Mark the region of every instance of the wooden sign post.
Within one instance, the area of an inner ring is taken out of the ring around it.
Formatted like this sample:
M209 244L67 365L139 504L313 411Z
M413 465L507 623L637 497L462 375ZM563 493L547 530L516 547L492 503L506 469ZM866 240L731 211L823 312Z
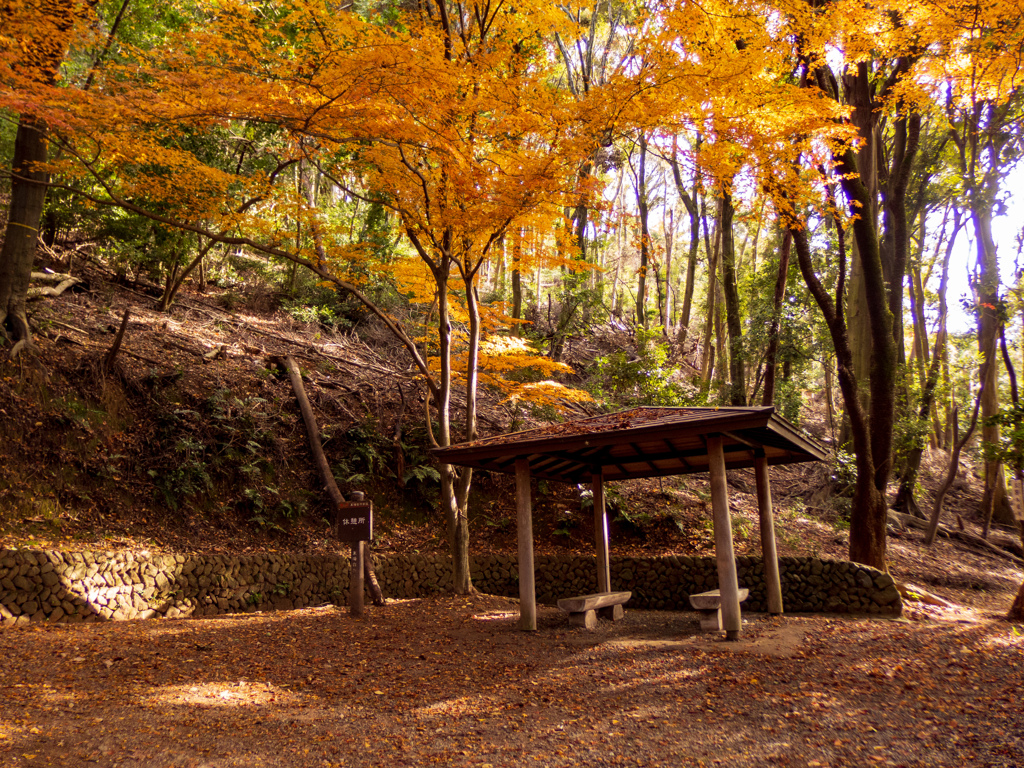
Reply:
M350 578L349 599L350 615L361 618L364 614L364 573L366 553L366 544L372 537L372 503L363 501L363 493L349 494L354 500L350 502L343 502L338 505L336 532L339 540L351 542L352 551L350 566Z

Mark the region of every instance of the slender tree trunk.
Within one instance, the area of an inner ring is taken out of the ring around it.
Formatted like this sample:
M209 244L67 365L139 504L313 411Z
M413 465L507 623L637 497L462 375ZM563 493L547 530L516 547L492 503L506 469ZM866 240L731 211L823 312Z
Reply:
M698 183L695 178L692 194L687 194L677 159L673 155L672 168L677 191L689 215L690 232L688 256L682 308L679 318L678 342L684 354L690 323L701 228L700 201Z
M728 402L735 406L746 406L746 383L739 295L737 282L735 246L733 228L734 209L731 194L723 191L722 202L721 236L722 240L722 282L728 335L729 377L730 381Z
M637 172L636 195L639 212L640 228L640 262L638 274L638 285L636 298L637 316L637 324L646 328L648 324L647 315L647 273L650 261L649 207L647 191L646 163L647 147L647 137L642 132L638 143L640 151Z
M661 305L661 322L665 337L671 337L673 292L672 283L674 220L674 211L669 210L663 222L663 226L665 242L665 287Z
M978 280L975 289L979 314L978 335L978 346L986 372L981 407L981 439L986 444L999 446L1000 428L991 420L999 413L999 396L997 384L997 346L999 323L997 308L1000 304L998 267L996 247L992 233L991 210L983 204L972 204L971 217L975 230L977 247ZM1013 523L1013 517L1007 494L1003 465L998 461L985 461L985 485L982 504L983 516L1001 523Z
M443 249L431 266L437 294L438 324L438 353L439 369L434 390L434 404L438 422L434 440L441 448L452 445L451 407L453 371L453 338L448 287L451 271L452 257L450 252L452 236L447 230L441 238ZM447 527L453 566L453 589L458 594L467 594L472 591L469 564L469 551L468 512L466 504L472 470L442 463L439 467L441 490L441 504ZM467 431L475 431L475 405L467 403ZM472 304L473 298L471 294L467 301ZM417 242L414 233L409 237ZM467 382L467 391L472 391Z
M512 268L511 279L512 301L512 318L516 320L522 320L523 306L523 297L521 267L523 242L526 232L521 228L514 232L512 251ZM514 336L520 337L522 332L522 324L517 322L514 327Z
M779 265L773 300L773 312L771 324L769 331L769 342L766 358L766 364L762 405L767 406L775 405L776 371L779 343L781 316L781 309L785 296L792 243L792 234L787 230L784 235L779 258ZM830 392L830 386L825 388Z
M562 284L560 292L557 320L554 324L548 357L554 360L560 360L564 351L565 343L582 302L579 293L580 286L587 278L571 267L565 267L562 271ZM588 232L589 212L588 201L584 195L573 210L566 209L566 216L572 223L577 251L572 258L582 264L588 262ZM579 174L580 185L585 189L593 169L593 165L589 162L584 165Z
M705 247L710 255L708 269L705 323L702 339L702 358L701 373L702 387L705 391L711 380L713 352L711 343L716 311L717 279L717 264L718 260L720 227L716 226L714 246L710 246L709 242L707 216L703 216Z
M217 242L211 239L201 248L196 256L189 264L182 268L176 263L174 269L169 275L166 283L164 292L158 303L157 309L161 312L167 312L187 277L202 264L204 258ZM293 270L293 277L296 272Z
M714 318L715 347L717 364L711 373L711 377L715 384L716 390L716 403L729 402L727 390L729 364L728 359L728 336L725 318L724 306L725 302L723 292L721 278L716 283L716 304Z
M1007 615L1007 619L1011 621L1024 621L1024 583L1023 581L1015 599Z
M939 308L938 329L930 362L922 389L918 418L922 427L929 422L933 407L935 393L941 373L941 362L945 354L946 339L948 267L957 235L960 228L960 215L958 211L955 215L953 231L946 245L939 288ZM908 455L894 505L896 509L916 516L923 517L914 499L914 492L924 447L922 443L913 448ZM922 306L919 310L922 329L919 333L926 338Z
M937 490L931 515L924 539L925 545L929 546L933 544L938 527L945 495L954 480L959 467L959 459L961 452L971 437L976 426L981 403L981 398L984 392L984 383L975 401L971 419L966 433L963 437L958 439L958 416L956 406L952 409L952 423L950 431L953 442L952 448L945 478ZM983 382L985 378L983 370L980 374Z

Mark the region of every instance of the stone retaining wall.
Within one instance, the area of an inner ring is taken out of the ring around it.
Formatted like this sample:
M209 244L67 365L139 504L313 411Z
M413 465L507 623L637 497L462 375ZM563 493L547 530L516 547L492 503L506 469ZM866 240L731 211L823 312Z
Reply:
M160 555L125 552L61 552L20 549L0 551L0 624L7 626L34 621L89 621L203 615L263 610L280 610L347 601L349 569L348 559L340 556L271 553L245 556L209 555ZM854 563L806 558L780 558L784 606L787 611L847 612L896 615L901 611L900 597L890 576ZM611 560L612 589L633 591L631 607L689 610L688 595L717 587L717 573L714 558L674 556L659 558L621 558ZM420 597L451 589L451 567L445 556L409 554L374 557L377 576L386 596L396 598ZM538 555L535 559L538 602L552 604L560 598L596 591L596 560L592 557ZM473 583L482 592L518 597L518 560L513 556L485 555L472 558ZM738 557L739 584L751 591L744 607L755 612L767 609L761 558Z

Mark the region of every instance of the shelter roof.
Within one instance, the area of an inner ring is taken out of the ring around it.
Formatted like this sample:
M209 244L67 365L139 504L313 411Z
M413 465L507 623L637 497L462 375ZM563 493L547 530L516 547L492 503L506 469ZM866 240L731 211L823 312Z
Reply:
M708 471L707 436L722 434L726 468L752 467L756 456L764 456L770 465L825 460L826 448L776 413L774 407L668 408L642 407L464 443L432 451L441 462L513 475L517 458L528 458L533 477L575 484L589 481L592 473L603 470L605 481L684 474Z

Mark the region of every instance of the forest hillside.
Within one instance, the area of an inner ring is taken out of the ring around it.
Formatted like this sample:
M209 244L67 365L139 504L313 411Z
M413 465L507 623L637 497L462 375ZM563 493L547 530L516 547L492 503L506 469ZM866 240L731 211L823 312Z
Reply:
M76 284L57 296L33 301L31 316L39 350L17 364L7 363L0 381L3 477L0 481L0 542L4 547L234 553L265 551L334 552L345 547L332 536L332 505L314 465L294 392L281 363L289 354L298 362L323 438L324 449L342 492L365 491L377 510L374 552L448 552L447 532L438 501L439 485L421 422L422 395L396 347L373 318L356 319L348 329L299 319L275 305L280 299L250 286L185 288L171 312L155 311L151 283L123 281L91 259L79 258ZM922 545L923 532L893 519L890 529L893 574L911 591L910 613L973 608L985 614L1006 611L1021 576L1021 547L1009 528L992 536L1005 555L942 536L931 549ZM709 493L705 476L620 482L609 488L612 555L710 554L713 550ZM772 475L780 554L846 558L849 539L849 478L841 464L773 468ZM535 536L539 552L593 552L592 514L579 487L536 483ZM514 487L510 477L484 474L476 478L469 506L472 553L516 551ZM592 361L614 350L636 356L635 339L607 325L568 341L567 356L577 365L570 382L586 391L600 388L603 378ZM600 411L595 401L560 415L484 397L480 416L484 436ZM753 474L741 469L730 474L736 548L740 554L760 554ZM948 496L945 522L978 530L981 482L973 453L967 455ZM805 392L796 422L819 440L831 440L827 411L811 392ZM928 452L922 472L922 501L926 506L947 467L944 452ZM914 603L922 593L941 600Z

